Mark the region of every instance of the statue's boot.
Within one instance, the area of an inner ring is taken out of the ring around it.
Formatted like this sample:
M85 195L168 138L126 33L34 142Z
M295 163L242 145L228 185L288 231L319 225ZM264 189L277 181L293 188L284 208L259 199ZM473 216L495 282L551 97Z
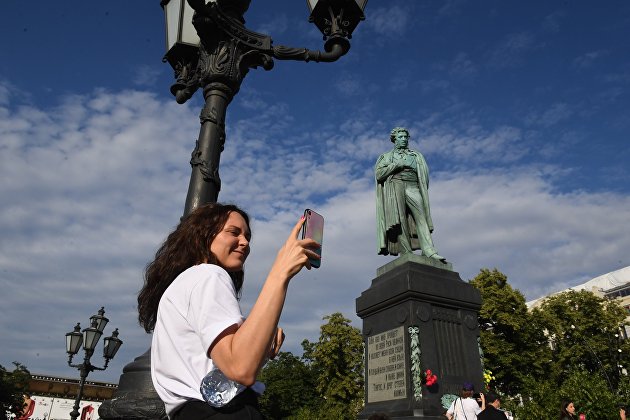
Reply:
M435 254L430 255L430 258L436 259L442 262L443 263L447 263L447 262L446 258L442 256L437 253L433 253Z

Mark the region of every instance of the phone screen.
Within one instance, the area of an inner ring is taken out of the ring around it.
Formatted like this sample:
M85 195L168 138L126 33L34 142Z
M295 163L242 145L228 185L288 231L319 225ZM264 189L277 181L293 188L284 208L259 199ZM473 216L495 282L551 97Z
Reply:
M304 212L305 221L302 228L302 238L311 238L320 244L320 248L316 251L321 257L321 247L323 244L323 234L324 220L322 216L316 212L310 209L306 209ZM321 260L309 259L312 267L319 268L321 264Z

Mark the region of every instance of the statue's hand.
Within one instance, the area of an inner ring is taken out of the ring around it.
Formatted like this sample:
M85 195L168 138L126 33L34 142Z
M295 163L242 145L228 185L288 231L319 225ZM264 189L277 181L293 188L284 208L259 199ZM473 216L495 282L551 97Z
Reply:
M395 168L400 168L404 167L404 160L394 160L392 163Z

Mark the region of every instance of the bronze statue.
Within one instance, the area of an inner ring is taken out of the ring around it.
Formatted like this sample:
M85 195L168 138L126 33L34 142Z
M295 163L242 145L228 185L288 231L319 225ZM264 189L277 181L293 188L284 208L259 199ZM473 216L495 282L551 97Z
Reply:
M433 229L428 193L429 173L427 164L421 153L408 149L409 133L405 128L397 127L391 131L390 139L395 145L392 150L381 155L375 164L378 253L384 255L395 255L409 253L420 248L425 256L439 260L446 263L446 259L439 254L435 248L431 236Z

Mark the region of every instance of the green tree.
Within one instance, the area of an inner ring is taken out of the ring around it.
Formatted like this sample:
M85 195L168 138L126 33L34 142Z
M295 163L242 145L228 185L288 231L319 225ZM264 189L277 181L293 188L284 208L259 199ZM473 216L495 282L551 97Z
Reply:
M491 270L483 269L470 283L480 291L483 301L479 314L480 336L484 359L484 367L492 372L495 378L490 386L505 395L516 395L524 388L525 376L530 373L542 374L543 370L542 362L546 360L545 349L546 339L543 334L532 327L530 317L525 303L525 299L521 292L512 288L508 283L507 277L496 269Z
M328 420L355 419L363 404L363 343L360 331L350 325L350 321L339 312L322 318L328 322L320 327L320 337L318 342L302 341L303 355L300 359L290 353L281 352L276 360L268 362L258 378L268 386L260 401L261 411L267 418L274 419L309 420Z
M566 373L564 382L559 388L554 382L544 377L540 378L528 377L527 386L522 396L524 404L515 410L516 417L520 420L533 420L558 418L562 401L573 401L577 413L584 413L587 419L610 420L619 420L618 406L619 398L608 387L605 379L600 375L595 375L583 370L574 370Z
M329 322L321 326L319 342L315 343L304 340L302 344L304 349L304 359L309 362L317 377L316 384L317 393L325 402L317 409L303 410L298 418L325 419L355 419L363 404L363 342L360 330L350 325L350 320L345 318L340 312L323 318Z
M550 354L547 372L559 387L564 382L566 373L578 370L602 377L606 381L606 385L612 392L618 388L620 377L620 366L627 366L630 353L630 342L621 338L621 331L625 324L626 311L615 301L599 297L588 291L569 291L548 297L540 306L532 311L533 325L546 334Z
M9 412L16 415L21 414L24 407L24 394L27 393L29 381L31 377L30 373L26 367L17 362L13 362L14 366L14 371L9 371L0 364L0 413Z
M262 414L268 419L282 419L289 418L294 414L299 412L302 408L311 409L318 407L322 402L316 392L316 377L312 368L301 359L288 352L281 352L276 359L268 362L261 372L259 379L268 386L259 401Z

